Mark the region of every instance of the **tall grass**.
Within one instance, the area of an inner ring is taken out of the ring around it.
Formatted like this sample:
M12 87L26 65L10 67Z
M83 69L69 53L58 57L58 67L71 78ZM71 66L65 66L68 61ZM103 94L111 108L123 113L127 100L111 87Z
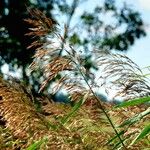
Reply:
M150 112L149 105L145 105L145 102L149 102L150 88L147 81L140 68L125 55L114 54L107 51L93 50L93 56L95 60L95 63L101 71L99 76L95 77L91 70L87 70L84 66L86 60L83 59L81 52L72 47L64 36L67 28L64 28L64 33L62 36L58 25L54 24L53 21L46 17L43 13L38 10L29 10L32 18L24 20L31 25L30 31L26 35L33 37L36 40L27 48L35 48L35 53L33 57L33 61L29 68L32 70L39 70L43 72L43 80L39 92L43 92L48 85L52 92L55 93L61 89L65 89L68 93L71 101L73 102L73 106L66 104L57 104L53 102L45 97L33 97L32 93L20 84L19 84L12 80L6 81L0 78L0 94L1 98L0 109L0 113L5 123L2 127L3 130L7 128L11 138L6 138L9 142L9 146L2 135L1 137L3 145L2 149L16 149L16 148L32 150L37 149L93 149L134 149L149 148L149 125L148 121ZM126 101L117 106L107 103L103 103L95 91L100 90L101 87L105 88L108 93L115 88L116 94L114 97L122 97ZM36 98L41 104L41 111L38 112L34 104Z

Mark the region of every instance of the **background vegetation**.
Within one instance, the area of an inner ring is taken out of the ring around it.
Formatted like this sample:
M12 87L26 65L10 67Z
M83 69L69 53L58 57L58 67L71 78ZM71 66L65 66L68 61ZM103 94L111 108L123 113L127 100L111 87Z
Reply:
M130 59L124 55L111 52L110 50L127 50L134 42L138 38L145 35L143 28L143 23L138 12L131 9L125 4L120 8L115 6L115 1L109 0L105 0L102 7L98 6L91 12L83 12L79 17L80 26L74 21L72 21L78 6L85 1L72 1L72 3L64 1L28 1L25 6L23 2L14 4L10 1L2 1L2 15L1 40L2 44L1 59L1 65L7 63L13 71L20 67L22 71L22 77L25 84L14 78L7 75L7 81L0 77L0 149L4 150L8 149L25 149L29 150L44 149L105 149L148 149L150 145L149 103L150 99L150 89L148 75L144 75L141 69ZM101 97L97 93L101 88L105 89L107 94L113 90L117 91L114 97L124 98L125 102L118 104L104 102L105 98ZM71 103L56 103L46 95L51 93L55 95L61 89L66 90L68 94L68 99ZM24 24L24 29L19 32L11 31L9 21L10 14L18 15L20 17L15 21ZM67 19L65 25L61 27L61 20L57 20L53 15L54 12L60 12L65 15L61 18ZM105 24L105 20L100 17L105 15L109 17L110 13L115 20L113 24ZM22 16L15 7L19 5L19 9L24 8L23 15L24 21L21 20ZM33 8L37 7L46 12L45 13ZM32 90L27 85L34 85ZM30 76L27 76L30 70L32 71ZM101 74L95 74L96 69ZM42 94L35 94L37 90ZM46 14L53 19L49 19L45 14ZM31 61L31 55L33 55L32 64ZM30 63L29 70L26 68ZM8 9L10 5L15 6ZM9 45L5 48L3 44ZM22 34L26 34L25 38ZM13 53L16 49L17 53ZM41 93L45 91L45 95ZM24 56L25 59L20 58ZM11 44L16 48L14 49Z
M139 13L125 3L122 3L122 6L117 6L114 0L105 0L104 3L100 2L99 5L95 5L95 8L88 8L91 10L84 10L84 5L90 4L90 1L79 0L75 1L70 1L64 0L60 1L54 0L37 0L29 1L7 0L9 1L2 0L0 7L1 14L0 21L0 31L1 29L0 38L0 51L1 61L0 65L9 64L9 70L14 72L18 69L22 70L21 71L21 77L25 83L29 83L33 86L36 91L39 89L40 82L42 77L40 77L42 73L39 71L28 76L28 66L32 61L32 57L34 53L33 48L27 49L29 45L33 40L33 39L23 35L28 32L28 24L22 20L29 17L29 12L28 14L27 8L37 8L41 10L56 23L60 25L65 24L66 28L64 35L65 40L69 40L70 44L74 45L85 52L82 57L87 60L85 63L86 68L90 70L92 68L96 69L96 67L92 61L92 50L96 48L101 49L108 50L112 50L127 51L130 46L133 45L135 40L142 37L146 34L143 27L143 22L141 17ZM63 49L60 53L60 56L63 52Z

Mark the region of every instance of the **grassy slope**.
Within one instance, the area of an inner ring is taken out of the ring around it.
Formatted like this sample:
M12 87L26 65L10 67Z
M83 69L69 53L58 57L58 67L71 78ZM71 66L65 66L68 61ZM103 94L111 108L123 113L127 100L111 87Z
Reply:
M91 99L85 104L62 126L60 122L72 109L70 105L66 105L57 103L57 104L46 101L46 106L45 103L42 107L42 113L38 112L35 108L30 95L28 95L20 85L14 82L9 83L0 78L0 95L1 99L0 104L0 114L3 118L5 124L1 123L0 130L0 150L11 150L19 148L23 149L28 147L34 142L41 139L46 136L49 140L39 148L42 150L51 149L59 150L60 149L68 150L71 149L84 149L91 150L110 149L115 145L105 145L107 141L115 135L105 116L103 114L97 107L96 103L94 103ZM123 109L117 109L113 110L113 104L109 104L103 103L103 104L108 111L112 119L116 126L125 120L146 109L146 106L134 107ZM122 136L127 137L127 136L131 137L126 140L127 146L135 136L135 135L139 133L142 128L144 124L148 123L149 118L148 117L141 120L140 124L136 124L126 129L128 131ZM149 148L148 138L150 142L150 137L149 136L128 149L141 150L139 149ZM45 100L43 97L43 103Z

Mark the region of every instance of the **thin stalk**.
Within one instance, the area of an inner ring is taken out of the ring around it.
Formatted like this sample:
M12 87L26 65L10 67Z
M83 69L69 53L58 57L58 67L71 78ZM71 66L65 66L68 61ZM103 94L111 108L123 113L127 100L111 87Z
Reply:
M62 53L64 48L64 43L65 43L68 36L68 32L72 18L78 5L79 1L78 0L74 0L76 1L73 1L72 5L72 9L68 17L67 23L65 27L65 32L64 33L63 40L60 52L59 53L59 57Z
M73 63L75 63L76 66L81 75L89 88L95 98L98 103L99 108L100 108L105 115L108 120L114 131L121 143L124 148L127 149L123 142L123 141L120 136L111 119L105 110L105 109L101 103L99 99L95 93L87 80L85 76L81 70L78 64L73 60L72 59ZM69 54L69 55L71 54L67 51Z
M108 114L105 110L105 109L101 103L98 97L97 96L88 82L86 78L82 72L80 68L78 68L79 71L84 79L90 90L94 96L98 103L99 108L102 110L108 120L111 125L113 129L120 141L122 145L125 149L127 149L123 142L123 141L120 136L112 121Z

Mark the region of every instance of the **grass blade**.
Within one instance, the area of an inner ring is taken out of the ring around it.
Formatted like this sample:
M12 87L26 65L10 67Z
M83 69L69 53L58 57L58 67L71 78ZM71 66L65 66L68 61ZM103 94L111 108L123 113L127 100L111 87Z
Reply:
M143 138L150 133L150 124L148 124L148 125L144 127L144 128L139 135L135 138L131 144L132 145L137 141Z
M39 149L41 145L47 141L47 138L44 138L40 140L38 141L37 141L28 147L26 150L35 150Z
M127 101L126 101L114 107L125 107L138 105L143 103L150 102L150 97L144 97L142 98L135 99Z
M122 127L126 125L130 125L137 122L138 121L139 121L145 116L149 114L150 114L150 108L148 108L148 109L142 112L127 120L122 123L119 127Z
M77 111L81 106L83 102L83 99L80 100L80 101L76 103L74 107L73 107L71 112L61 120L61 123L64 124L69 121L69 117L70 119Z

